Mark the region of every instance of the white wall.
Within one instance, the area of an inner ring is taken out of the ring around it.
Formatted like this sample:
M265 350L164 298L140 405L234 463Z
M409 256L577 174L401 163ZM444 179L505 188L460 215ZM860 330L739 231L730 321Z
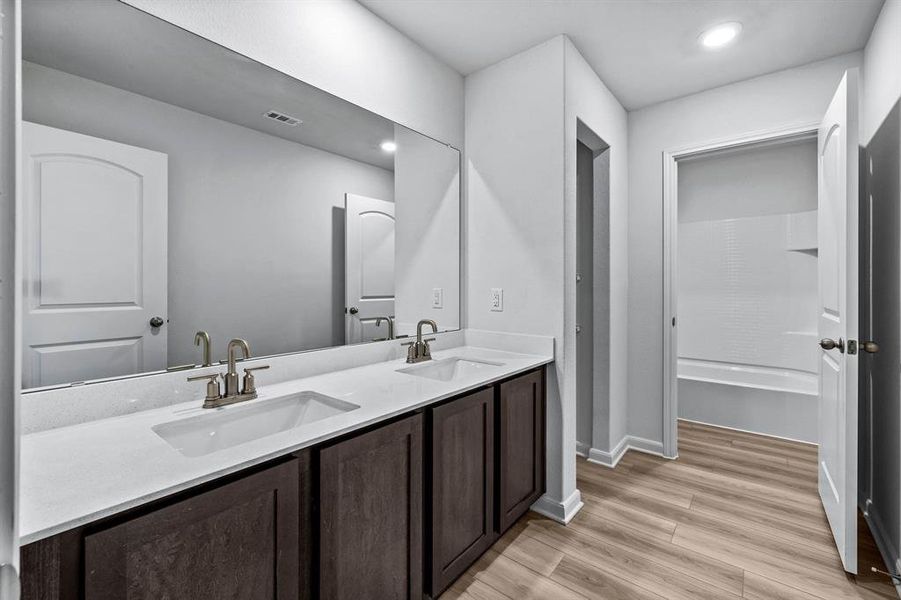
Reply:
M555 338L556 365L549 370L547 406L547 498L561 508L576 493L574 462L575 440L574 399L564 396L563 320L564 294L564 121L564 38L557 37L466 77L466 155L464 161L467 185L467 326L476 329L549 335ZM504 289L504 312L489 312L489 289L497 287Z
M860 484L860 498L875 538L890 568L901 569L901 432L901 386L898 373L901 346L899 285L901 258L901 224L899 220L901 197L901 119L899 115L901 99L901 0L887 0L864 50L862 144L866 146L868 162L873 161L874 171L867 170L866 185L876 220L873 228L874 272L879 274L874 280L872 337L880 343L880 351L872 363L872 401L865 393L861 411L862 426Z
M663 352L663 241L662 152L742 136L752 132L819 123L844 70L862 65L862 54L858 52L710 90L629 113L629 259L628 430L630 434L662 442Z
M555 339L556 362L548 384L548 492L536 507L559 519L570 519L581 503L575 481L576 418L575 315L577 123L579 119L610 146L610 223L610 278L609 289L611 310L609 347L626 348L625 314L627 281L627 114L566 37L560 36L466 77L466 173L468 194L467 209L468 326L472 328L552 335ZM621 438L625 433L625 352L603 352L610 362L610 427ZM489 289L497 286L504 289L504 312L489 312Z
M18 565L16 522L18 450L17 379L14 366L15 349L19 347L15 337L14 303L15 193L15 90L17 56L15 50L17 13L13 0L3 0L0 4L0 144L0 246L0 564Z
M438 324L439 330L456 329L460 327L460 156L457 151L400 126L395 126L395 141L398 145L395 157L395 214L397 222L395 246L395 295L396 333L414 333L419 319L432 319ZM443 289L443 308L433 308L431 292L436 288Z
M239 0L125 0L130 4L394 121L460 148L463 143L463 77L353 0L274 0L251 2Z
M577 182L576 176L578 125L579 120L609 146L605 160L609 160L608 240L595 240L596 253L605 242L608 247L595 255L595 325L607 338L596 336L594 352L595 368L595 398L592 449L608 454L627 435L627 348L629 343L626 317L628 308L628 230L630 216L629 197L627 113L588 64L570 40L565 39L565 171L564 175L565 257L565 322L564 355L575 356L576 275L575 246ZM575 361L567 361L566 386L575 394ZM605 269L600 269L602 261L609 261ZM609 315L598 314L608 307Z
M901 95L901 69L899 65L901 54L901 0L886 0L863 53L863 129L860 141L866 145Z
M353 193L393 201L395 176L389 171L278 138L125 91L31 63L24 64L24 119L166 153L169 157L169 302L168 361L171 366L199 361L199 350L193 345L194 333L201 329L211 333L215 360L224 358L226 341L234 337L247 338L255 355L266 355L343 344L343 258L344 193Z

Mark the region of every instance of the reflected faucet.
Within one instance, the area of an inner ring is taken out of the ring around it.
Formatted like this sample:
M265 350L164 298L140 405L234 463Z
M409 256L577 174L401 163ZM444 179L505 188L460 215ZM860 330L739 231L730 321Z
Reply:
M203 330L196 332L194 340L194 345L200 347L202 344L202 366L207 367L212 365L211 350L211 339L209 333Z
M225 398L240 395L238 375L236 371L236 358L235 353L236 349L240 348L244 359L248 359L252 356L246 340L236 338L229 341L227 346L228 370L225 376L225 392L224 394Z
M375 321L375 326L378 328L383 320L387 322L388 332L387 336L387 340L391 340L395 339L394 326L393 321L391 317L377 317Z

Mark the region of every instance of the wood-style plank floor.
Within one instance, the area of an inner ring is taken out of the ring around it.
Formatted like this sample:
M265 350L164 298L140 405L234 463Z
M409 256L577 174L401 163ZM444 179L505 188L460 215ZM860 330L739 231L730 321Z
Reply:
M863 520L860 576L853 578L845 575L817 494L816 448L808 445L680 421L679 458L674 462L631 450L613 470L578 459L578 483L585 506L568 527L530 513L514 526L440 598L446 600L596 599L767 600L898 599L888 578L870 574L870 565L884 568Z

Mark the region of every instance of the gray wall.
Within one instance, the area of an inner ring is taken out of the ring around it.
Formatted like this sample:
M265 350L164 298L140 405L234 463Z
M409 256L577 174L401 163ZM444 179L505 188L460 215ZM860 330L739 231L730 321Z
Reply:
M463 148L464 89L461 75L354 0L252 2L211 0L125 0L130 4L287 74L408 127L458 147Z
M434 319L440 330L460 328L460 220L460 156L457 151L401 126L395 126L395 140L398 146L395 158L395 214L397 222L395 248L395 297L396 333L413 334L419 319ZM443 289L443 308L433 308L431 293L434 288Z
M392 172L277 138L112 87L33 64L26 64L24 79L24 119L169 154L169 365L198 361L198 351L193 345L193 333L200 328L211 333L216 358L224 358L225 341L235 336L248 339L256 356L329 346L343 342L343 286L332 285L335 279L343 283L343 238L336 243L333 228L343 231L344 193L355 193L391 201L395 192Z
M817 210L817 172L816 141L811 139L802 142L781 144L716 154L700 158L678 161L678 219L680 223L782 214Z
M594 152L582 142L577 142L576 158L577 162L577 246L576 269L581 278L577 286L577 323L581 330L577 337L576 424L576 439L579 451L585 454L592 445L594 382L594 317L594 200Z

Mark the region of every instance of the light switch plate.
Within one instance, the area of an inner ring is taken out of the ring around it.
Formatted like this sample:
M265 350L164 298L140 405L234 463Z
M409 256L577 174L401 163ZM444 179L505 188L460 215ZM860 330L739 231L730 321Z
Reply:
M443 309L443 288L437 287L439 288L433 288L432 293L432 308L437 309Z
M497 312L503 312L503 288L490 288L490 311Z

